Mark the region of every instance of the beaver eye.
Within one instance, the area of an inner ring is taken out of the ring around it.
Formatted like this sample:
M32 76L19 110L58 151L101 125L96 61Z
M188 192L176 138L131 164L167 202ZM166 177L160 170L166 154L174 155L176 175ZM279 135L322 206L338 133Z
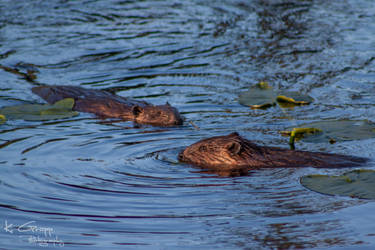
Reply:
M143 110L140 106L134 106L132 109L132 113L136 116L137 116L144 111Z

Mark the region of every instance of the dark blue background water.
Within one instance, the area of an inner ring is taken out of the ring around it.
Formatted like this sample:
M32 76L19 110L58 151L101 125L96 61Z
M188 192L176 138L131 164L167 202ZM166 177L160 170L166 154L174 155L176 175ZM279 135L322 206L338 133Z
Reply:
M136 127L130 122L113 123L100 121L88 113L69 119L46 122L8 121L0 126L0 249L38 249L42 248L103 249L249 248L370 248L375 246L375 204L371 201L321 195L305 189L299 184L299 177L308 174L339 174L347 170L287 169L256 170L244 177L222 178L176 161L178 152L198 139L237 131L245 137L263 145L287 146L287 139L280 136L279 131L291 126L324 119L346 119L375 121L375 15L375 4L372 0L296 1L269 0L247 1L72 1L0 0L0 64L25 71L29 68L38 69L38 81L46 84L77 85L89 88L115 90L119 95L142 99L157 104L168 102L177 107L187 119L186 125L178 128ZM283 111L277 107L265 111L249 109L238 104L238 94L259 81L267 81L278 89L288 89L311 95L316 101L312 105ZM31 85L19 76L0 70L0 106L43 101L31 93ZM297 143L297 149L331 152L375 158L374 149L375 139L370 139L331 144L322 143ZM198 126L199 130L190 125L189 120ZM374 168L370 162L365 168Z

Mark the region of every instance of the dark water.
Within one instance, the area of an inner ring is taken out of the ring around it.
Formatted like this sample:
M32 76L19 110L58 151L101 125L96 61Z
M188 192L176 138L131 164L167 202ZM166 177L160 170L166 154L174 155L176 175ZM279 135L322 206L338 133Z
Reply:
M223 178L178 162L176 156L181 149L202 138L237 131L245 137L264 145L287 146L287 139L280 136L278 131L299 124L326 119L375 120L375 4L372 0L296 1L267 0L247 1L71 1L1 0L0 5L0 64L25 71L29 68L38 69L38 81L47 84L79 85L89 88L113 90L120 95L142 99L157 104L168 102L177 107L199 130L188 124L178 128L136 127L130 122L113 123L100 121L87 113L70 119L46 122L8 121L0 126L0 225L0 249L54 249L64 247L70 249L150 249L203 248L248 249L271 248L370 248L375 246L374 203L370 201L321 195L305 189L299 183L299 176L315 173L340 174L346 170L290 169L257 170L244 177ZM311 95L316 101L311 105L284 111L277 107L265 111L249 109L238 104L238 94L259 81L267 81L278 89L287 89ZM30 92L31 85L19 76L0 70L0 106L43 101ZM330 144L297 143L297 148L355 155L375 159L373 139ZM370 162L365 168L374 168Z

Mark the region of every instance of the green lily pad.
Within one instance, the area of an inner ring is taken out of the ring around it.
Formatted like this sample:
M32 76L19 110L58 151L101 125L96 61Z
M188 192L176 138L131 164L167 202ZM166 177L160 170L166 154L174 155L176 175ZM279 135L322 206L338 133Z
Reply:
M264 109L275 105L276 103L276 94L272 88L263 88L258 85L251 88L247 91L239 95L239 103L245 106L248 106L254 109Z
M320 133L311 133L303 134L303 137L299 139L308 142L314 142L318 143L325 142L329 142L333 143L339 141L346 141L366 139L375 137L375 124L370 123L364 120L362 121L340 120L336 121L323 121L310 123L306 124L302 124L301 127L305 127L314 128L320 130ZM295 128L290 128L286 130L292 130Z
M299 94L298 92L282 91L276 91L271 88L268 84L264 82L260 82L260 83L252 87L247 91L239 95L239 103L245 106L248 106L254 109L264 109L273 106L277 103L283 108L288 108L296 106L305 105L309 104L314 100L310 96Z
M21 119L31 121L39 121L59 119L67 118L75 116L79 114L78 112L72 110L74 103L74 99L70 98L65 99L61 100L52 105L48 104L27 104L14 106L6 107L0 109L0 113L4 115L9 119Z
M310 175L301 177L300 181L303 186L313 191L329 195L336 195L353 197L367 199L375 199L375 170L355 170L345 173L340 176L316 175Z

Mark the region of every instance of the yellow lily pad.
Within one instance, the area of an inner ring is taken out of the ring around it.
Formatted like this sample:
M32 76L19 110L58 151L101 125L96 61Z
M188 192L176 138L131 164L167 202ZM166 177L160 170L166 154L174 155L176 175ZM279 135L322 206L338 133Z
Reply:
M285 136L293 136L300 139L301 138L303 138L303 136L309 134L313 134L318 133L323 131L321 129L313 128L294 128L290 131L281 131L280 133Z
M261 89L265 89L263 90L268 89L272 89L272 87L267 83L269 82L262 81L260 82L256 85L256 86Z
M281 131L280 133L285 136L290 136L289 143L291 149L295 149L295 141L297 141L305 137L306 136L313 134L321 133L322 131L321 129L313 128L294 128L290 131Z
M4 115L0 114L0 124L5 123L6 119L6 117Z
M264 109L276 105L277 102L280 106L280 107L285 108L310 104L314 100L309 96L300 94L296 92L282 91L276 91L271 88L266 82L261 82L253 86L248 91L244 92L239 95L239 103L245 106L248 106L254 109Z
M330 195L335 195L346 196L365 199L375 199L375 170L355 170L345 173L340 176L316 175L312 175L304 176L300 178L300 182L302 185L310 190L320 193Z
M313 100L311 97L304 95L299 95L298 93L292 92L285 92L281 95L276 96L276 100L281 107L285 108L297 106L306 105L310 104Z
M365 120L361 121L341 120L335 121L331 120L329 121L324 121L302 124L301 127L314 128L321 131L318 133L305 133L302 137L298 138L304 141L309 142L318 142L316 143L327 142L333 143L335 142L357 140L366 139L375 137L375 125ZM289 128L288 131L291 131L295 128ZM285 131L280 134L287 135ZM297 140L297 134L296 137Z
M31 121L39 121L59 119L67 118L75 116L79 114L78 112L72 110L74 103L74 99L70 98L65 99L61 100L52 105L48 104L26 104L1 108L0 113L5 115L9 119L21 119Z

